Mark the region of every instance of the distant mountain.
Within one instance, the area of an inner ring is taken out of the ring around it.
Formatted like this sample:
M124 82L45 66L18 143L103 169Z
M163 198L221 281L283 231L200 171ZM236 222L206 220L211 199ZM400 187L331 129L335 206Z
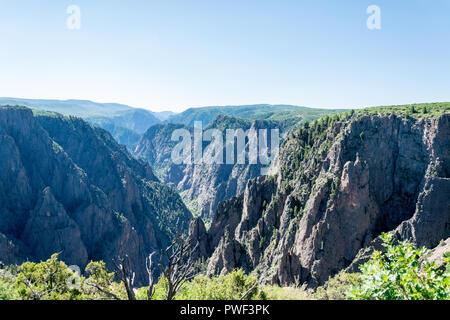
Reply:
M109 122L115 126L125 128L133 131L139 134L143 134L149 127L153 125L161 122L153 113L147 110L143 109L136 109L138 108L129 110L119 111L114 114L107 117L106 116L100 117L87 117L86 119L90 122L101 127L103 127L104 124Z
M153 113L160 121L164 121L169 119L170 117L175 115L177 113L170 111L164 111L160 112L153 112Z
M140 137L150 126L161 122L160 117L164 118L172 114L171 112L154 113L148 110L135 108L127 105L112 103L98 103L86 100L55 100L33 99L9 98L0 98L0 105L16 105L25 106L34 109L55 112L67 116L77 116L82 118L94 125L108 130L118 142L125 145L130 149L134 148Z
M115 114L107 117L106 116L100 117L89 117L85 119L93 125L103 128L109 131L118 142L127 146L130 151L134 149L142 134L151 126L161 122L153 113L143 109L132 109L130 110L119 111Z
M238 117L251 120L285 120L290 119L298 122L301 120L310 121L316 119L321 116L326 114L339 112L344 110L338 110L316 109L309 108L290 105L279 105L258 104L254 105L228 106L215 106L196 108L191 108L181 113L171 116L167 121L173 123L178 123L190 126L194 126L194 121L202 121L203 126L207 126L214 120L217 115L222 114Z
M51 254L59 252L65 262L83 267L92 259L103 260L113 269L112 259L127 254L136 270L136 280L140 283L146 282L144 260L149 253L163 249L177 230L186 230L192 216L183 203L177 192L159 182L148 163L134 159L123 146L119 145L106 130L93 127L78 117L66 117L53 113L38 111L34 113L26 107L0 107L0 261L7 263L17 263L28 260L38 261L48 259Z
M326 114L339 112L341 110L314 109L290 105L273 105L263 104L232 106L214 106L189 109L181 113L175 113L170 111L154 112L148 110L135 108L127 105L112 103L99 103L86 100L59 100L37 99L7 98L0 98L0 105L16 105L25 106L37 110L54 112L68 116L78 116L92 124L108 130L119 143L125 145L130 150L134 150L142 134L153 125L164 122L174 123L192 126L195 121L201 121L204 127L208 126L218 115L227 115L250 120L273 120L282 121L287 126L293 126L303 121L310 121Z
M193 127L182 124L169 123L154 125L142 136L133 153L137 157L148 161L161 181L177 188L188 206L194 214L199 215L207 220L211 219L220 201L228 199L244 191L248 180L259 176L264 168L269 167L258 164L233 164L173 164L171 157L171 153L174 147L178 142L171 141L172 133L178 129L186 129L192 133ZM215 118L204 130L217 129L221 131L225 140L226 129L240 129L247 130L251 128L256 130L263 129L268 129L268 139L270 142L270 129L280 129L280 141L282 141L282 136L292 129L301 125L303 121L301 117L283 120L250 120L218 113ZM204 142L205 151L210 142Z
M118 112L123 111L132 110L132 107L125 105L113 103L98 103L87 100L57 100L35 99L9 98L0 98L0 105L12 105L25 106L34 109L56 112L66 116L70 115L84 118L100 116L110 116L114 115Z
M141 137L141 135L134 131L120 126L115 125L112 120L106 118L101 120L97 118L95 119L89 118L85 120L93 125L104 129L111 133L115 140L119 143L126 146L130 150L134 150L137 144Z
M279 160L274 164L275 174L250 180L241 194L219 204L209 230L206 230L200 218L192 224L191 234L202 255L209 261L207 275L225 274L238 267L256 273L261 282L286 286L294 285L315 288L342 271L358 272L358 266L367 261L375 250L383 250L378 237L382 232L393 232L395 239L409 242L420 247L434 248L450 237L450 102L418 105L372 108L323 117L292 131L281 147Z

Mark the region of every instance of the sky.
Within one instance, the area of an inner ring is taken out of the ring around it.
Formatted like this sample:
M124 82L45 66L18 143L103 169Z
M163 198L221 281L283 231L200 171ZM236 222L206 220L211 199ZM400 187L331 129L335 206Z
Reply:
M181 111L189 107L267 103L274 104L289 104L313 107L343 108L428 102L450 101L450 0L328 0L157 0L108 1L98 0L0 0L0 97L52 99L85 99L101 102L115 102L157 111L167 110ZM366 11L370 5L378 5L381 13L381 30L368 30L366 23L370 15ZM79 30L69 30L67 7L77 4L81 13Z

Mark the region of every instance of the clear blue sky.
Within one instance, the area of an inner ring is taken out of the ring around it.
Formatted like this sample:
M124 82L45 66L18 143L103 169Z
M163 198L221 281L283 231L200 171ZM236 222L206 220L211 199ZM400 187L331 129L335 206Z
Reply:
M159 111L167 109L179 111L192 106L267 103L281 103L320 107L350 107L450 100L450 0L347 0L311 1L257 0L145 0L140 1L64 0L0 0L0 96L32 98L87 99L102 102L117 102ZM381 7L382 29L377 32L366 29L366 9L371 3ZM81 8L81 30L68 30L66 9L73 3Z

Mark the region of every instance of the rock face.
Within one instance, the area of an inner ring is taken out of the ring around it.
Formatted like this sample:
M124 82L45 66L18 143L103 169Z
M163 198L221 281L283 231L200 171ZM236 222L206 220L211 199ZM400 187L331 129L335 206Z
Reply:
M38 257L48 257L57 252L61 252L60 258L65 261L70 261L74 264L79 265L84 265L88 258L87 251L81 238L81 233L76 223L67 213L62 204L56 200L51 191L50 187L46 187L43 191L34 210L30 214L29 218L26 224L22 237L29 246L34 255Z
M191 210L207 220L211 219L215 210L220 202L243 192L246 184L249 179L261 176L261 171L265 166L260 163L252 164L247 160L245 164L226 164L225 133L227 129L242 129L246 131L250 129L256 130L263 129L268 129L268 145L270 149L271 129L279 129L282 133L284 129L279 122L258 120L253 121L236 118L220 114L205 130L214 129L220 130L223 134L224 155L223 164L202 163L198 164L174 164L171 159L171 154L177 142L171 141L172 133L178 129L186 129L193 135L193 128L177 124L156 125L152 127L144 134L135 150L134 155L147 161L151 164L161 181L169 185L176 187L183 197ZM205 154L210 143L204 141L203 148Z
M191 215L176 192L158 181L148 164L133 159L124 147L117 144L109 133L99 128L94 128L79 118L56 116L34 116L31 110L18 107L1 107L0 112L0 261L7 263L19 263L25 260L39 261L49 258L51 254L58 253L66 263L79 265L82 269L90 260L104 260L110 268L113 259L126 254L130 257L138 282L145 282L145 257L151 252L165 248L172 234L184 223L186 229Z
M430 262L434 262L437 266L445 266L444 263L444 254L449 253L450 251L450 238L449 238L444 241L443 239L440 244L432 250L431 254L428 258L429 263Z
M192 241L208 241L210 248L209 275L228 272L234 268L241 267L248 271L256 270L264 282L286 285L299 282L311 287L322 284L341 270L352 267L356 271L359 264L365 261L369 252L377 246L377 238L381 232L394 231L399 239L408 239L417 245L432 248L450 235L450 113L426 119L415 119L392 114L382 115L366 114L326 117L292 133L282 146L279 160L276 166L277 175L261 177L249 181L243 194L219 204L208 233L199 240L192 237Z

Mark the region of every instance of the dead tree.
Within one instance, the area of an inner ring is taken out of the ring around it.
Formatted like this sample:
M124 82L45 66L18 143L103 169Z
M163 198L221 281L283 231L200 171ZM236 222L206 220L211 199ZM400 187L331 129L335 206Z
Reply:
M159 266L161 272L166 278L168 283L167 300L173 300L175 295L183 285L187 281L191 280L195 274L195 269L194 267L195 263L192 258L192 255L195 248L192 248L191 243L185 240L182 234L177 233L174 239L168 248L164 252L161 252ZM167 259L167 265L164 264L164 259Z
M252 291L256 289L258 285L258 281L255 281L254 285L248 290L244 293L244 294L240 299L240 300L244 300L248 297L246 296L249 296Z
M136 300L135 294L133 288L135 276L135 273L131 271L130 262L128 256L126 255L125 257L120 259L119 264L115 263L116 267L117 268L119 272L119 276L124 285L127 294L128 300Z
M86 282L87 285L91 287L95 288L100 292L104 294L105 296L105 297L100 299L104 300L102 299L107 299L111 298L115 300L123 300L118 297L118 296L114 294L110 291L104 288L97 284Z
M184 238L181 234L177 233L174 239L164 252L162 250L160 254L159 268L167 280L168 285L167 300L173 300L176 293L178 292L185 282L191 280L195 275L195 262L192 257L197 247L192 247L191 243ZM123 258L119 259L118 263L113 261L118 272L118 276L123 283L127 294L128 300L137 300L133 289L135 274L131 269L128 255ZM149 284L147 290L147 299L151 300L155 293L155 282L154 269L152 259L155 253L155 251L146 258L146 269L148 276ZM95 284L87 283L88 285L96 288L101 292L114 299L119 300L121 299L105 288Z
M122 283L124 284L125 292L126 290L128 300L136 300L136 298L133 286L134 285L135 273L131 270L129 258L127 255L125 257L117 259L120 260L117 262L113 260L114 265L117 270L117 275ZM105 298L111 298L115 300L123 300L113 293L107 288L94 283L86 282L88 286L95 288L100 292L105 295Z
M149 256L146 260L146 270L148 275L149 281L149 285L147 289L147 299L151 301L155 293L154 283L154 279L152 263L152 258L155 253L153 253L149 255Z

